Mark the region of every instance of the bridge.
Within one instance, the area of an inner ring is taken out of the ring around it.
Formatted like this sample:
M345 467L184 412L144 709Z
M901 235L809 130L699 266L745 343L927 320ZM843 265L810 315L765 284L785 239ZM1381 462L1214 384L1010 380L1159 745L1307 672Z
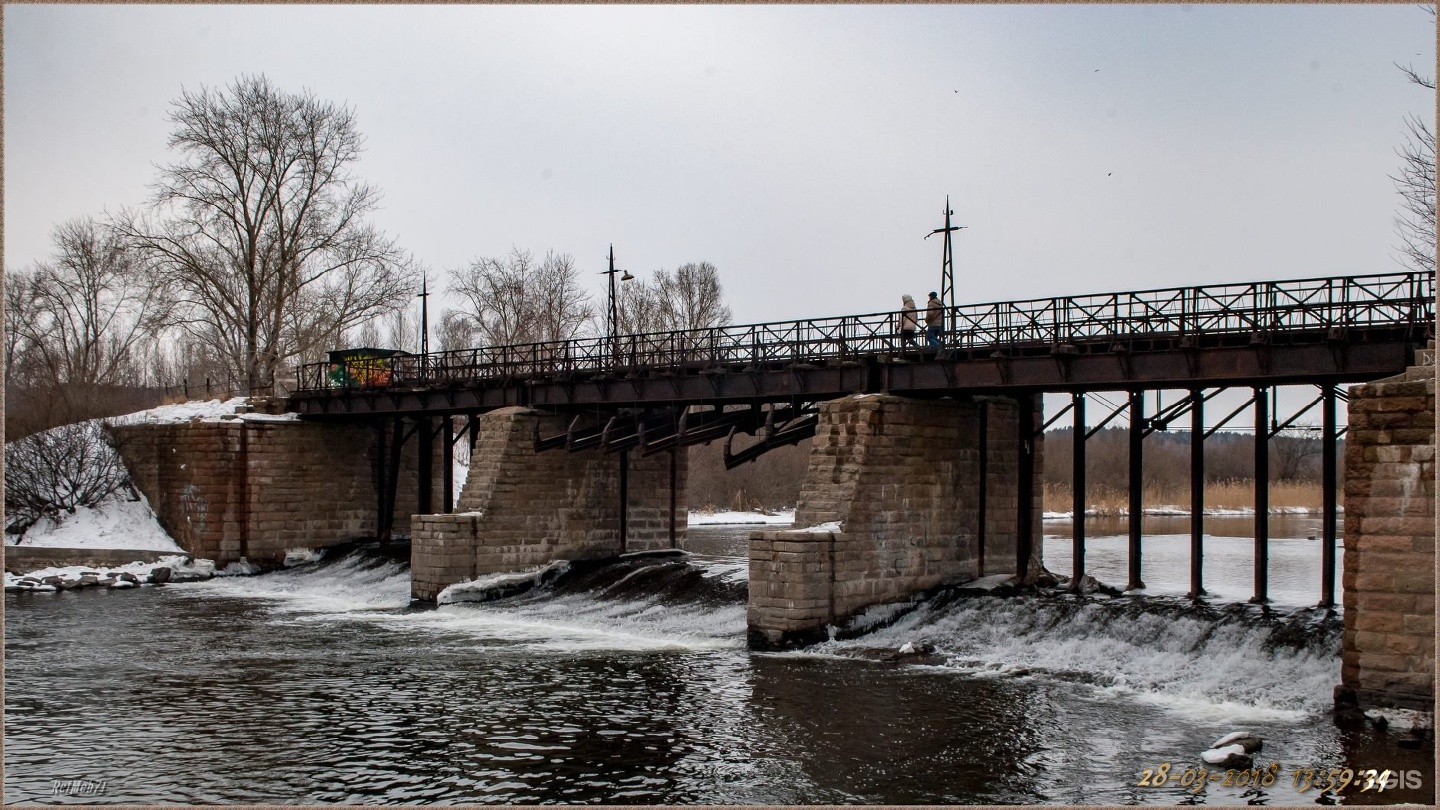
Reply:
M941 396L955 392L1062 391L1365 380L1403 370L1412 348L1434 327L1434 280L1428 273L1391 274L1173 288L959 306L946 311L947 338L940 352L903 344L896 312L472 349L367 361L363 372L339 377L382 382L336 385L333 365L316 362L297 369L291 403L305 415L461 413L516 405L561 410L683 404L815 400L882 391L913 396Z
M1433 691L1433 618L1434 382L1434 275L1419 272L1171 288L966 305L946 310L944 345L933 350L904 342L896 312L470 349L302 366L284 406L302 420L174 429L141 464L160 493L184 478L227 505L223 522L177 498L151 494L167 527L232 558L283 555L287 543L409 533L413 595L430 600L450 584L561 559L582 559L683 546L687 445L724 439L726 465L743 464L776 447L813 439L794 531L753 533L750 543L750 642L760 648L811 642L875 605L903 602L933 589L996 573L1032 580L1041 569L1040 501L1045 429L1068 414L1074 426L1074 513L1085 512L1085 443L1097 430L1124 416L1130 433L1129 589L1143 589L1142 487L1144 435L1186 423L1192 438L1191 596L1204 597L1204 439L1250 410L1255 436L1254 602L1268 602L1268 440L1319 406L1324 486L1321 605L1334 606L1339 481L1337 402L1351 396L1345 456L1345 689L1361 703L1424 702ZM1314 401L1289 416L1273 412L1273 390L1281 386L1315 386ZM1086 588L1084 522L1074 521L1072 590ZM468 477L457 500L451 473L454 446L467 439L472 450ZM1216 421L1205 407L1219 392L1239 388L1247 401ZM1087 405L1102 391L1125 392L1121 406L1087 415ZM1044 394L1069 394L1069 405L1046 420ZM226 465L225 490L198 477L207 466ZM1186 395L1165 405L1148 393L1179 389ZM276 480L290 480L289 494L276 495ZM189 468L177 460L190 447Z

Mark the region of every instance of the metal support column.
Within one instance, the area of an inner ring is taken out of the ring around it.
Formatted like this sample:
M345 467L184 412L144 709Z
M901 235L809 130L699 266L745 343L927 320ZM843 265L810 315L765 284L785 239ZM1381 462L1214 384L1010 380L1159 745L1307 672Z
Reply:
M447 414L442 417L442 439L443 443L442 456L443 475L442 504L442 513L452 514L455 500L454 485L454 431L453 416Z
M1018 397L1017 418L1018 480L1017 484L1016 561L1016 576L1021 583L1027 581L1033 550L1034 502L1034 443L1036 436L1035 413L1035 395L1026 393Z
M380 537L382 544L387 544L392 537L402 451L405 439L403 417L396 417L392 423L392 435L389 452L385 499Z
M678 473L678 448L672 448L669 453L669 544L671 549L677 548L678 543L677 520L677 507L678 497L677 493Z
M1190 598L1197 598L1206 594L1203 588L1204 530L1204 486L1205 482L1204 447L1205 438L1204 417L1204 406L1205 398L1203 389L1191 389L1190 394L1191 436L1190 459L1191 492L1190 507L1191 512L1190 565Z
M981 399L978 403L978 458L977 533L977 576L985 576L986 525L987 521L988 459L988 423L989 401Z
M1072 516L1072 572L1071 589L1077 591L1085 574L1085 552L1086 448L1085 399L1084 393L1074 393L1072 397L1073 413Z
M626 553L627 549L628 474L628 451L623 450L618 453L619 461L619 550L621 554Z
M1128 486L1129 490L1128 541L1128 578L1127 591L1145 588L1142 578L1142 545L1141 541L1143 498L1142 492L1143 480L1144 392L1139 389L1129 392L1129 463Z
M1266 388L1256 387L1254 391L1254 416L1255 428L1254 451L1254 503L1255 513L1254 530L1255 534L1254 549L1254 595L1251 601L1262 604L1268 602L1268 529L1269 507L1268 498L1269 476L1269 461L1268 446L1270 430L1269 405Z
M376 434L375 445L376 449L374 479L376 483L376 526L375 535L378 540L383 537L383 529L387 525L385 512L388 489L387 482L388 467L387 462L386 434L385 430L386 424L385 420L381 420L376 423Z
M417 418L418 493L417 504L417 514L434 514L432 493L434 473L433 444L434 424L431 416L422 416Z
M1334 383L1327 383L1322 386L1322 485L1323 489L1322 506L1322 573L1320 606L1329 608L1335 605L1334 595L1336 571L1337 514L1337 442L1336 391Z

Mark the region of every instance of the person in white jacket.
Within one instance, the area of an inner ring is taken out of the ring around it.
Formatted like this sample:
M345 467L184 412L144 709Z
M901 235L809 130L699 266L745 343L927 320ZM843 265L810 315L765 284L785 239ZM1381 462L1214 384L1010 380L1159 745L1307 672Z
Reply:
M917 334L918 326L917 308L912 296L905 293L902 297L902 306L900 324L900 331L902 339L902 346L918 346Z

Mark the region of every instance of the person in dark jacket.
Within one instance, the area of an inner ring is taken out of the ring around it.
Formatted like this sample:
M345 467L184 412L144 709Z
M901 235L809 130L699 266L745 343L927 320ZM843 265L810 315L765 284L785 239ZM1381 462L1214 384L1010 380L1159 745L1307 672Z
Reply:
M926 313L926 328L927 344L933 348L939 348L941 344L940 337L943 331L944 310L936 292L932 291L929 295Z

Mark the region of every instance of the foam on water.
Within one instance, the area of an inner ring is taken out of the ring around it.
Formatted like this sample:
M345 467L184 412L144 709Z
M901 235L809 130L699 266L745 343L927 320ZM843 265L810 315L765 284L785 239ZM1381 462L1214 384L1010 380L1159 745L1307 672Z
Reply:
M1025 597L1011 598L975 597L940 606L924 606L889 625L857 639L825 642L814 653L852 654L861 648L898 648L908 642L929 642L950 670L978 677L1050 677L1090 684L1095 688L1203 719L1295 719L1331 710L1334 685L1339 682L1338 634L1316 628L1308 644L1278 643L1277 630L1244 616L1186 616L1169 609L1153 612L1121 609L1122 600L1075 603Z
M853 656L866 649L897 649L909 642L926 642L936 649L926 666L974 678L1042 678L1078 683L1098 697L1150 703L1197 720L1290 720L1329 712L1338 675L1338 634L1308 613L1262 620L1257 611L1240 605L1195 611L1183 600L1153 600L1145 606L1128 597L1077 602L1069 597L971 597L927 603L911 611L877 607L864 635L846 640L830 640L798 655ZM431 611L410 608L408 567L356 552L265 575L181 585L176 590L196 596L230 596L265 600L282 621L362 621L391 632L446 636L447 643L482 649L534 652L739 650L745 647L744 559L694 556L583 565L527 592L483 602L444 604Z
M441 604L436 610L411 610L409 567L362 552L350 552L331 559L252 577L241 577L175 586L176 592L194 597L224 596L262 600L284 622L363 621L392 631L451 635L457 641L538 651L625 650L629 651L735 649L744 647L746 612L743 602L699 598L687 601L670 596L635 596L634 592L648 587L635 581L646 575L676 581L697 571L683 562L635 560L603 567L572 586L547 584L527 593L480 604ZM520 577L536 577L537 571L480 578L471 588L489 587Z
M407 565L362 554L351 553L313 565L303 565L258 576L232 577L171 586L179 593L199 597L226 596L270 601L272 609L287 613L330 615L408 607L410 600L410 577Z

